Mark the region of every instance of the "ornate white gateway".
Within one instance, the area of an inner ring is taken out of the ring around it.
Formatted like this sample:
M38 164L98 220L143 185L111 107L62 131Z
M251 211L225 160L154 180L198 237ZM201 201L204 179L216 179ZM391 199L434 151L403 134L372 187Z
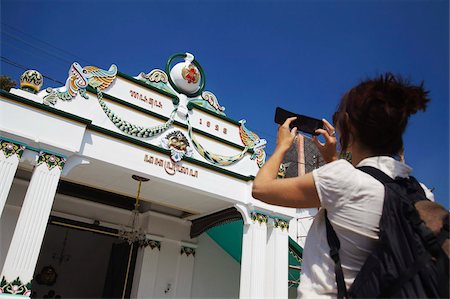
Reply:
M59 101L72 101L79 95L85 99L91 100L90 93L99 104L102 110L114 126L124 134L138 138L152 144L152 137L158 136L173 126L176 120L178 125L183 124L194 147L199 155L208 162L215 165L224 166L235 164L244 158L247 153L251 153L251 159L258 157L258 166L263 166L265 156L264 151L265 141L245 127L245 120L238 123L226 117L224 112L225 108L220 105L215 95L209 91L205 91L205 75L201 66L191 53L173 55L169 60L165 72L159 69L154 69L147 74L141 73L135 79L119 72L113 63L107 71L91 66L82 67L76 62L72 64L65 86L57 89L47 88L45 92L39 93L43 100L43 104L59 107ZM237 155L226 155L206 149L194 134L195 129L209 132L209 137L215 136L217 141L223 143L227 141L237 149L242 149ZM158 115L161 120L166 120L159 124L148 126L132 117L126 112L122 114L107 103L109 101L118 102L122 104L128 103L130 108L137 108L150 114ZM184 62L179 62L171 69L171 63L177 58L184 58ZM199 109L198 113L193 113L192 109ZM88 115L78 115L84 117L89 119ZM258 153L253 153L253 148ZM210 116L215 115L215 119Z
M1 277L0 296L29 296L39 254L50 215L92 219L111 228L108 234L117 236L119 226L126 222L126 217L113 217L100 209L98 213L69 203L72 199L60 196L56 187L74 184L80 188L91 188L92 192L107 192L129 198L134 197L135 190L131 175L137 175L151 180L140 191L141 203L148 207L148 212L141 213L144 220L143 229L149 237L137 258L132 294L125 292L128 281L124 285L123 297L193 297L203 294L201 288L196 288L196 277L207 277L199 265L194 272L196 249L202 249L198 237L206 228L202 226L202 220L208 222L208 227L239 218L244 224L239 289L235 292L243 298L288 297L288 237L289 221L297 215L295 210L267 205L251 197L251 183L258 170L264 163L266 141L247 128L245 120L238 121L228 118L214 93L206 90L206 76L201 66L191 53L172 55L163 70L157 69L132 77L120 72L114 63L106 69L74 63L70 66L65 86L39 91L43 83L42 76L36 71L27 71L21 78L22 89L13 89L9 92L0 91L0 214L6 209L8 197L19 197L11 189L18 169L30 173L31 179L26 185L26 193L6 252L0 252ZM226 217L212 224L210 215L219 215L221 211L232 211ZM174 223L163 226L155 222L158 217ZM172 256L162 254L164 248L169 248ZM1 220L7 221L4 212Z

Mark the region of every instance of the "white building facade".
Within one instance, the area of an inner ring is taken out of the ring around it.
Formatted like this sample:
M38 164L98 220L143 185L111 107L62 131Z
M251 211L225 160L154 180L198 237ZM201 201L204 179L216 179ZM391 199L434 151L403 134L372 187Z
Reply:
M265 161L264 140L248 129L244 120L238 121L228 118L214 94L206 89L203 69L190 53L172 55L164 70L157 69L132 77L122 73L112 64L108 70L90 66L71 65L65 86L41 91L42 77L37 71L27 71L21 78L21 89L0 92L0 297L16 298L33 297L61 298L68 297L91 298L289 298L289 287L296 284L289 277L289 258L301 259L301 247L294 243L306 232L299 230L297 210L267 205L251 197L252 180ZM232 252L209 235L207 230L241 220L238 259L227 253Z

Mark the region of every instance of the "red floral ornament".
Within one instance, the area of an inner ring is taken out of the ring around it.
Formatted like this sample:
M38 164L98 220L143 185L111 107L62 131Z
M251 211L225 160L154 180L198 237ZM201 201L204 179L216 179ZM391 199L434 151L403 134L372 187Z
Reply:
M192 64L187 67L184 67L182 71L182 77L190 84L194 84L198 82L200 78L200 75L197 69L194 65L193 66Z

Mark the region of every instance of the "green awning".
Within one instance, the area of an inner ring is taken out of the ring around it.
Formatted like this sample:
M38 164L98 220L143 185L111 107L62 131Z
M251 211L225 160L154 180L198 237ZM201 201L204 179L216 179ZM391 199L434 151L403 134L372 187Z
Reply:
M212 228L207 231L208 236L211 238L231 256L235 260L239 263L241 262L242 248L243 224L243 220L239 220L237 221L229 222Z
M216 226L206 231L209 237L212 239L222 248L235 260L239 263L241 262L242 248L243 224L243 220L238 220ZM303 248L291 238L289 236L289 272L288 276L290 281L289 286L297 287L298 283L293 283L299 281L300 273L299 267L300 269L302 258Z

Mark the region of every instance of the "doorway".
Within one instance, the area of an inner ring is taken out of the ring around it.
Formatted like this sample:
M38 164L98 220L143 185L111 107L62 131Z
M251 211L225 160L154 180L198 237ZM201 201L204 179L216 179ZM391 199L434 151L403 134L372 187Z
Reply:
M132 282L138 246L121 241L117 236L117 230L93 224L89 224L58 217L51 216L46 231L34 275L32 286L32 298L130 298Z

